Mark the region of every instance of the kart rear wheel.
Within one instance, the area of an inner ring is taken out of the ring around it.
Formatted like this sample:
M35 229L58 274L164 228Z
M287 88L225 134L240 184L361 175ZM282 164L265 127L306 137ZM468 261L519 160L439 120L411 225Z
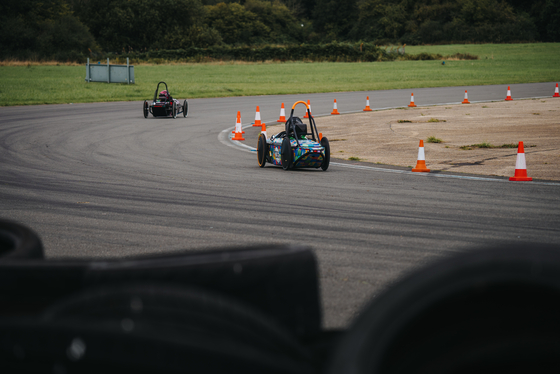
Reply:
M291 143L288 137L285 137L282 142L281 159L282 167L284 170L288 170L292 167L293 159L293 154L292 150Z
M266 141L266 138L263 133L259 134L257 145L257 149L258 163L261 168L265 166L266 162L266 156L268 152L268 145Z
M143 106L143 112L144 118L147 118L149 113L149 105L147 101L145 99Z
M172 117L175 119L177 116L177 108L176 103L177 102L173 101L172 110Z
M186 99L185 98L183 105L183 117L187 117L188 115L188 103Z
M321 169L325 172L328 168L330 163L330 145L328 140L326 137L322 137L321 142L320 142L322 147L323 145L324 149L324 157L323 161L321 165Z

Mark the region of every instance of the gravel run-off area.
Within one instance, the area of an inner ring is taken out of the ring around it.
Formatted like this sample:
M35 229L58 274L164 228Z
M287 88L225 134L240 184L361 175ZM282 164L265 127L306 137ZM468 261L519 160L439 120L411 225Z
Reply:
M329 139L333 158L407 167L414 167L417 161L419 140L424 140L426 163L430 170L506 177L514 175L518 142L523 141L524 145L528 176L544 180L560 180L560 98L522 100L392 109L352 114L334 115L316 118L317 129ZM281 131L281 126L267 126L268 135Z

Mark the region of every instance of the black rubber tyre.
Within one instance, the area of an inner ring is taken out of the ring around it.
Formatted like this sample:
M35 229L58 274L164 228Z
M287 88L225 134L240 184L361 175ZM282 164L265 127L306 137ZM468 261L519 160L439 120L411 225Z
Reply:
M147 118L149 113L149 105L147 101L144 101L143 110L144 119L145 118Z
M330 162L330 145L328 140L326 137L322 137L320 144L325 148L324 153L324 159L322 165L321 163L321 168L324 172L328 169Z
M185 98L183 105L183 117L187 117L188 115L188 103L186 99Z
M217 372L240 373L254 372L273 373L313 373L313 362L310 354L296 339L265 316L242 303L211 292L162 284L139 283L128 285L109 285L84 291L54 305L43 314L42 321L48 325L71 323L99 332L97 336L87 336L81 337L85 345L92 348L92 364L119 362L123 368L154 364L174 369L186 364L190 373L212 373ZM116 333L122 337L119 344L109 343ZM69 343L64 341L62 348L66 349ZM110 345L112 349L107 349L106 344Z
M261 133L258 138L257 145L257 151L258 163L261 168L265 166L266 162L266 156L268 153L268 145L266 141L266 137Z
M42 242L41 241L37 234L25 226L11 221L0 219L0 261L4 260L21 259L43 259L44 257Z
M506 246L497 249L473 251L445 259L415 272L386 290L372 301L360 315L339 342L334 358L328 367L327 374L343 373L348 374L383 373L407 374L426 373L495 373L560 372L560 346L557 341L560 334L560 275L560 248L534 245Z
M177 108L176 103L177 102L173 101L172 108L172 117L175 119L177 116Z
M293 153L291 145L291 143L288 137L285 137L282 142L281 158L282 160L282 167L284 170L288 170L292 167L293 159Z

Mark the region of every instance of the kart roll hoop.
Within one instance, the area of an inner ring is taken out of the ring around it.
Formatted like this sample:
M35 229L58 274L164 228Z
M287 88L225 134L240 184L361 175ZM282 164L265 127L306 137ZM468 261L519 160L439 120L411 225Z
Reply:
M290 116L286 123L286 135L287 137L290 129L292 130L294 135L296 134L295 127L293 121L294 112L295 108L298 104L303 104L306 106L307 114L309 118L311 133L312 139L317 142L318 137L318 133L314 119L311 114L309 105L304 101L298 101L293 104ZM300 147L300 143L296 135L295 138L298 147Z
M154 98L153 100L155 103L158 98L158 96L159 88L160 84L164 84L165 85L165 89L170 97L171 97L171 95L168 88L166 83L162 81L160 82L159 82L157 86L154 94Z

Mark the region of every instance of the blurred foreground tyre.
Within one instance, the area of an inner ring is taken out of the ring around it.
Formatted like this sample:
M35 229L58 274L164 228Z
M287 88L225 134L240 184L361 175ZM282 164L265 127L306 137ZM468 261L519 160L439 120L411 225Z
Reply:
M14 370L33 368L32 372L51 372L56 368L61 372L105 372L218 373L314 373L310 356L293 337L263 315L239 302L210 292L161 284L140 283L127 285L112 285L83 291L52 306L39 318L0 319L0 353L4 366Z
M0 261L16 259L41 259L44 257L42 244L40 239L37 234L30 229L20 224L8 220L0 219Z
M524 247L509 247L468 253L445 259L412 274L389 288L367 306L340 341L333 359L327 367L330 374L401 373L411 374L418 373L513 373L560 372L560 248L542 247L528 245Z

